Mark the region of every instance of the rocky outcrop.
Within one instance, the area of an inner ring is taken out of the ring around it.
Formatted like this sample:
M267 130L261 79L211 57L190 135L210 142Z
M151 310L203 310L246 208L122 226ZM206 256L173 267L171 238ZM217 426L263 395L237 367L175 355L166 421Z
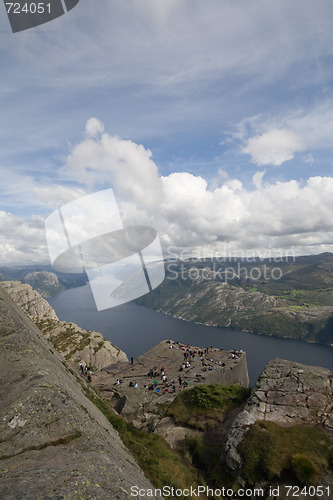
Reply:
M82 329L76 324L57 320L33 318L34 322L48 340L50 340L59 353L68 361L76 366L81 362L84 366L86 365L98 370L100 370L112 364L128 361L127 355L121 350L110 342L105 340L101 333Z
M43 297L28 284L23 284L18 281L6 281L0 283L0 287L5 289L19 307L31 317L48 318L58 320L58 317L53 309Z
M81 386L62 363L59 356L51 345L12 300L4 290L0 288L0 434L0 498L6 500L21 498L26 499L102 499L119 500L131 498L131 486L136 485L147 490L155 491L143 474L111 425L95 406L85 396Z
M24 282L31 285L37 292L45 298L48 298L66 289L61 283L60 283L56 274L52 272L44 271L34 271L29 273L24 276Z
M59 353L71 364L77 365L80 362L93 368L100 369L115 363L128 361L126 354L121 350L110 342L105 340L99 332L89 331L82 329L74 323L69 323L59 320L55 312L45 299L38 294L30 285L16 282L4 282L0 283L0 287L4 288L14 301L32 320L45 336L49 340L50 340Z
M237 447L244 437L252 424L259 420L266 420L274 422L280 425L290 425L299 424L314 425L319 424L329 430L333 431L333 372L324 368L304 365L295 362L278 359L270 361L259 378L244 409L238 416L230 428L222 455L222 459L229 471L235 475L239 473L242 463Z

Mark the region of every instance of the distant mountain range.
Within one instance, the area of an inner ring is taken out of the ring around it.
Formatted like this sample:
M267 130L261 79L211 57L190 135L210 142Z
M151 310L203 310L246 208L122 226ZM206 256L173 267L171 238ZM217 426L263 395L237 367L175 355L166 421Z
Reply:
M256 333L282 337L296 338L333 346L333 253L324 253L319 255L273 259L262 259L256 258L249 260L233 258L227 259L183 260L171 260L165 262L166 278L162 284L150 293L136 300L137 303L188 321L209 325L228 327ZM0 267L0 281L19 281L29 284L43 296L47 298L64 290L85 285L88 280L86 274L74 274L54 273L52 266Z
M203 324L235 328L260 334L301 339L329 345L333 344L333 254L326 253L318 255L275 259L215 259L175 261L166 262L166 278L159 288L135 301L140 305L144 305L185 320Z
M66 289L84 286L88 280L87 276L84 274L61 273L55 272L51 266L9 266L5 267L0 267L0 281L19 281L22 283L29 284L46 299L61 292Z

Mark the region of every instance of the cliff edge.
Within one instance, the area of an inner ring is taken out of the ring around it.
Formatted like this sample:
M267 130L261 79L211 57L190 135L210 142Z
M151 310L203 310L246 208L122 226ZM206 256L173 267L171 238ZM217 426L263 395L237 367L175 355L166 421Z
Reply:
M267 365L258 380L245 407L232 424L228 434L222 456L222 460L229 471L235 475L239 474L242 464L242 460L238 450L238 446L256 421L267 421L276 423L283 426L289 426L297 424L321 426L328 431L333 432L333 371L320 367L315 367L280 359L273 359Z
M129 499L132 485L147 489L152 487L120 439L117 433L96 407L85 396L81 386L65 366L54 349L2 288L0 288L0 397L2 403L0 409L0 497L5 500L21 498L76 499Z
M23 284L18 281L7 281L0 283L0 287L4 288L14 301L29 317L34 322L37 327L71 366L77 366L80 362L95 369L101 369L114 363L129 361L126 354L120 349L104 338L101 333L93 331L88 331L71 322L60 321L52 307L48 303L41 295L28 284Z

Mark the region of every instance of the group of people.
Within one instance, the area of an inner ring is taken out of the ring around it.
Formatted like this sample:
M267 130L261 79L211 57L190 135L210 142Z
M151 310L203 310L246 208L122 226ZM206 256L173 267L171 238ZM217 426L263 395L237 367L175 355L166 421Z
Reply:
M91 367L86 364L85 367L82 362L80 362L79 366L80 372L86 376L87 376L88 381L91 382L92 378L91 379L92 373Z

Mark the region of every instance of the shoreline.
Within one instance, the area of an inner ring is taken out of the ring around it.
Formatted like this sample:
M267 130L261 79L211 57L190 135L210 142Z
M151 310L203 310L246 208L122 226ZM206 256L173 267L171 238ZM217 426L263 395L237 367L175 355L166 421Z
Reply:
M148 306L139 304L134 300L133 302L138 306L147 309L160 313L178 320L184 321L184 322L197 325L215 328L223 328L233 330L237 332L248 333L258 336L260 336L279 339L290 340L305 342L306 344L310 344L319 345L325 347L333 348L333 344L326 344L319 342L314 341L316 340L307 340L302 338L296 337L280 336L272 334L263 333L259 333L254 331L245 330L231 326L226 326L215 324L211 324L198 322L189 320L180 316L176 316L168 312L166 312L160 309L156 309L153 307Z

